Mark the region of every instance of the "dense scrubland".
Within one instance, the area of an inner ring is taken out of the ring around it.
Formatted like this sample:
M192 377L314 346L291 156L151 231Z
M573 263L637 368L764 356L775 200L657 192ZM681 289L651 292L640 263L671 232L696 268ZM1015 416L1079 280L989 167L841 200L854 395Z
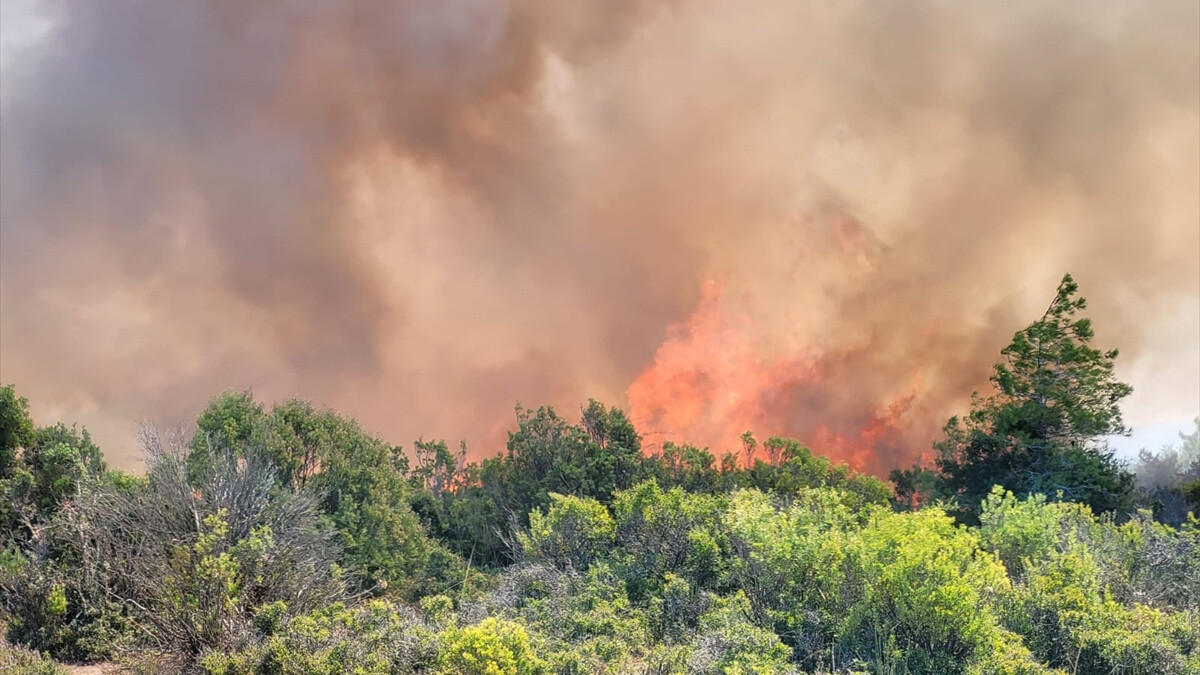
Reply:
M146 475L110 470L86 431L60 424L37 428L13 387L0 388L1 609L8 645L0 653L0 669L18 673L62 673L58 662L115 661L136 672L267 673L432 673L489 675L667 673L1198 673L1200 664L1200 424L1175 447L1143 454L1134 468L1115 462L1103 439L1124 431L1119 404L1131 390L1112 375L1116 351L1097 350L1075 283L1067 276L1045 315L1016 334L995 368L992 392L974 397L969 412L947 424L931 465L896 470L889 483L815 456L797 439L744 437L741 451L720 456L690 445L666 443L656 454L644 453L638 433L622 411L591 400L576 423L547 408L520 408L505 453L474 464L439 440L395 448L360 428L353 419L294 400L267 407L247 393L228 392L213 398L188 431L142 430Z

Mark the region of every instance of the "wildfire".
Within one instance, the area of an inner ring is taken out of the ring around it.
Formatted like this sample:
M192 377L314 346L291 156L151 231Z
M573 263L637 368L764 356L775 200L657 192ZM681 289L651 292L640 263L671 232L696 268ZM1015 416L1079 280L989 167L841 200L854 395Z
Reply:
M879 448L899 442L899 432L920 388L915 379L909 391L887 404L861 415L839 415L837 420L816 419L816 413L806 415L802 402L817 397L826 389L836 356L805 352L771 356L759 348L754 323L748 313L731 311L724 301L723 284L713 279L704 284L699 305L688 319L669 327L667 338L657 351L652 365L642 372L627 390L632 419L647 438L649 451L668 440L706 446L718 454L742 449L740 436L749 429L763 437L777 434L795 437L811 447L815 452L849 464L857 470L880 469ZM847 419L853 419L857 428L847 429Z
M657 350L653 365L641 374L628 389L631 416L651 438L660 435L670 440L706 445L714 449L735 449L744 430L763 427L787 390L787 385L801 378L816 376L813 364L803 357L766 363L754 348L752 325L748 316L727 317L722 308L722 285L711 280L705 283L698 307L688 320L669 327L667 340Z
M847 463L859 470L878 464L877 452L880 444L892 439L903 423L905 414L909 411L916 396L916 388L889 404L883 411L872 414L862 428L855 433L849 434L838 432L823 424L817 425L811 440L805 439L818 454L826 455Z

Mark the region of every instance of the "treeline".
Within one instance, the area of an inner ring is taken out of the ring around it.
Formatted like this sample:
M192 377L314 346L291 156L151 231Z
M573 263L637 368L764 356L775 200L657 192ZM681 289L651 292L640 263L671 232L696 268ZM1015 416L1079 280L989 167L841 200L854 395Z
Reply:
M0 651L0 670L53 673L58 661L119 660L134 672L550 674L615 673L1200 673L1200 451L1200 423L1178 450L1143 457L1135 472L1117 463L1102 438L1123 431L1118 402L1131 391L1111 373L1116 351L1095 351L1083 301L1068 276L1045 315L1015 336L995 371L993 396L975 398L969 416L948 423L933 466L894 471L890 484L814 455L796 439L743 437L742 449L718 456L703 448L668 443L649 456L624 412L591 400L574 423L549 408L520 408L504 453L474 464L442 441L417 441L410 453L362 430L354 420L297 400L267 407L247 393L228 392L213 399L186 434L141 433L147 471L143 477L110 470L86 432L61 425L37 429L13 387L0 388L0 537L0 612L10 646Z

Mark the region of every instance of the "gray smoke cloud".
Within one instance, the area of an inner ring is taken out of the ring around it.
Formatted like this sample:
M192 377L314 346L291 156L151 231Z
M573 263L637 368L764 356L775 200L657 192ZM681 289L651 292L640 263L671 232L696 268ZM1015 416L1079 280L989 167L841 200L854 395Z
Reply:
M1131 421L1191 420L1200 406L1200 7L1194 2L759 3L629 0L599 4L476 0L417 2L59 1L36 5L52 28L5 61L0 123L0 379L17 384L41 416L87 422L117 464L131 465L136 420L185 421L221 389L251 387L266 401L297 394L351 413L395 443L421 436L466 437L476 456L500 450L515 401L572 408L590 396L631 408L649 439L695 440L723 450L736 430L794 434L819 449L876 471L911 461L978 387L1012 332L1040 314L1065 270L1080 280L1103 344L1122 348L1122 374L1135 385Z

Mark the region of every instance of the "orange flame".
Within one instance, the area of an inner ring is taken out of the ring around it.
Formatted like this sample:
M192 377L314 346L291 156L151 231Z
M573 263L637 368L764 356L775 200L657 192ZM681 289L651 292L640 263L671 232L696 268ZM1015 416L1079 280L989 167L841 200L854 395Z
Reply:
M657 351L652 365L642 372L627 390L631 418L647 438L650 452L664 440L706 446L718 454L742 449L741 434L750 429L762 435L790 435L809 445L815 452L849 464L857 470L882 470L880 447L895 444L919 388L917 379L907 393L856 422L862 427L852 431L832 426L824 420L804 419L794 406L797 393L821 392L829 365L837 362L836 357L819 358L806 352L771 358L756 348L753 321L744 313L731 316L723 309L721 283L711 280L704 283L700 302L688 320L669 326L667 338Z
M845 461L858 470L879 465L878 456L879 445L896 432L903 422L904 415L909 411L916 396L916 388L889 404L883 411L874 413L867 421L863 428L854 434L847 434L835 431L825 424L817 426L810 443L818 453Z
M742 316L730 323L721 311L722 287L712 280L705 283L698 307L688 320L668 327L668 338L658 349L652 366L641 374L628 389L631 417L640 424L648 436L662 435L676 441L707 445L712 448L734 450L743 432L767 423L775 395L782 392L781 385L800 377L815 377L815 370L811 362L803 358L767 363L754 351L748 316Z

